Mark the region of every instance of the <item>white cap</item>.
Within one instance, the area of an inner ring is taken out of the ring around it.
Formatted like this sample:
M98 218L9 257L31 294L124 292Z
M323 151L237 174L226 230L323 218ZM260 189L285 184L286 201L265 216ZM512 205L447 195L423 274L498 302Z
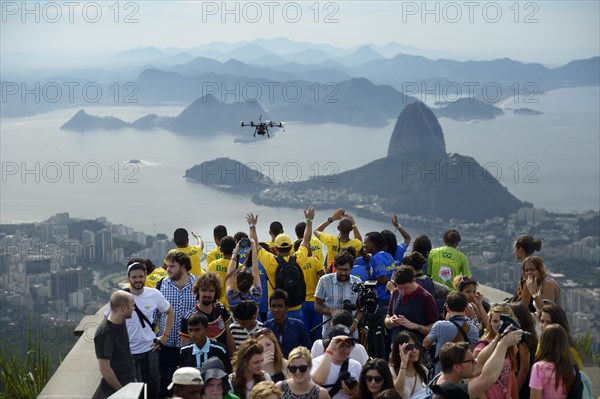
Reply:
M181 367L174 372L171 383L167 389L171 390L175 384L184 385L203 385L203 382L200 371L196 368L192 367Z

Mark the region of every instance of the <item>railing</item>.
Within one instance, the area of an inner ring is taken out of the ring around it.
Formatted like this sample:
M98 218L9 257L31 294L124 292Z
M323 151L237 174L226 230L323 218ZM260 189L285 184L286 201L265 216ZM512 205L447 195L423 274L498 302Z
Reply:
M103 318L104 307L94 315L84 317L73 332L79 338L44 388L37 399L77 399L88 398L95 399L99 397L97 393L101 383L102 379L95 353L94 342L94 336L97 328ZM109 397L113 399L143 399L144 383L131 383Z

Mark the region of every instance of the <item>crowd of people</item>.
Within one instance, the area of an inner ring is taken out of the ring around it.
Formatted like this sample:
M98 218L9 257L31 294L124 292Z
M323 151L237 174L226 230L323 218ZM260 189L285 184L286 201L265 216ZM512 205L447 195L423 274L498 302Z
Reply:
M157 267L148 259L130 258L126 271L129 287L114 292L94 339L102 381L101 392L106 397L131 382L145 382L147 398L220 399L349 399L448 398L580 398L590 394L589 380L584 374L581 354L570 334L567 318L562 306L560 285L548 276L543 259L533 254L541 249L541 241L526 235L516 237L513 253L522 266L522 275L515 296L503 303L489 303L478 290L478 283L471 273L467 257L458 249L461 237L457 230L448 230L443 236L444 246L435 249L427 235L417 235L409 252L412 239L395 214L391 221L401 238L400 243L392 230L368 232L363 238L352 216L340 208L313 229L316 210L311 207L304 211L304 220L294 227L296 239L292 240L278 220L269 225L269 240L260 242L257 231L258 215L247 213L248 231L229 235L226 226L216 226L213 231L216 248L207 253L203 264L204 242L194 233L198 245L190 245L187 230L178 227L173 238L176 248L166 254L163 265ZM333 223L337 223L337 234L324 232Z

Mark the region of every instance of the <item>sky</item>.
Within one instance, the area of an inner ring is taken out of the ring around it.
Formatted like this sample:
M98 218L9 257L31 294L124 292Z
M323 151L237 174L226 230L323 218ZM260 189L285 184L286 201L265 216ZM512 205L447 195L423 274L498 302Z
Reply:
M233 42L263 38L287 37L293 40L327 44L348 48L370 43L383 44L393 41L418 48L456 53L458 58L485 59L508 57L521 61L560 65L575 59L592 57L600 54L600 2L596 1L427 1L256 1L252 2L224 1L108 1L86 2L75 1L39 2L3 1L1 5L1 22L0 41L3 63L16 52L55 55L70 51L87 52L114 52L149 46L161 48L188 48L216 41Z

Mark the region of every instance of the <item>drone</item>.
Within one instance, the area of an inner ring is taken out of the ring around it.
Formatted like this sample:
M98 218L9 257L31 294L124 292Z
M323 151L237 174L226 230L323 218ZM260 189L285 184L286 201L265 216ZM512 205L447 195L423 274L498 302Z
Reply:
M249 122L241 122L241 127L254 127L255 129L253 136L254 138L258 134L259 136L263 136L266 134L270 138L269 132L269 128L278 127L283 128L284 126L282 122L266 121L262 121L262 115L260 115L258 122L251 121Z

